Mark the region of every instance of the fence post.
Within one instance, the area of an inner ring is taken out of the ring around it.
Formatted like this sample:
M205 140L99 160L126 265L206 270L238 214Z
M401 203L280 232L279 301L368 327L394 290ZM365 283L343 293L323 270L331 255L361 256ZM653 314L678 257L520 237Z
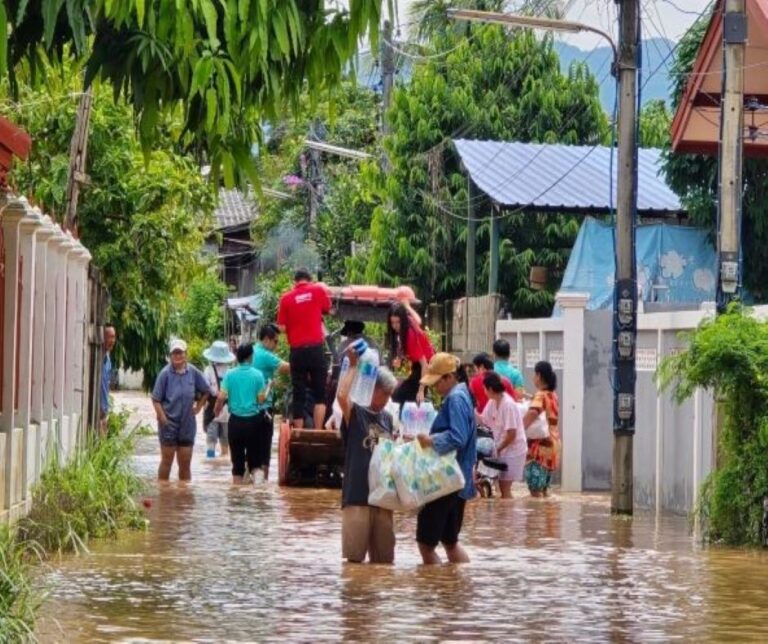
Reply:
M584 312L590 295L583 293L558 292L555 299L563 311L564 320L563 329L563 372L562 403L560 409L563 447L561 489L565 492L581 492L583 483L582 468L584 377Z

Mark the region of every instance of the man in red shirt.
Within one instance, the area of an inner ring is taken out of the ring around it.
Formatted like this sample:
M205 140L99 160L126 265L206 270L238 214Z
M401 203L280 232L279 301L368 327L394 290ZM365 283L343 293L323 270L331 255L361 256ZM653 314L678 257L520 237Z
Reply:
M470 381L469 388L474 398L476 407L478 413L482 413L488 401L483 381L484 375L488 372L493 372L494 368L493 362L487 353L479 353L473 359L473 364L475 368L475 374ZM506 377L500 376L506 392L516 401L520 401L521 395L514 388L511 382Z
M326 411L325 398L325 390L327 371L324 348L325 338L323 316L331 311L331 302L328 294L324 287L313 282L309 270L301 268L295 272L293 289L282 295L279 302L277 320L279 327L286 335L290 348L290 363L293 394L291 409L294 427L303 428L307 386L312 390L314 404L313 417L315 428L322 428Z

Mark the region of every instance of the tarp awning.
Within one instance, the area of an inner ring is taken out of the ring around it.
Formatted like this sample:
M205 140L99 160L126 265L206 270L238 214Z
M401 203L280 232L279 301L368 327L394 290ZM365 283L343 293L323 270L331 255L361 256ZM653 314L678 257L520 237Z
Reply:
M617 151L605 146L577 146L495 141L455 140L454 144L465 169L477 187L504 208L590 214L606 214L615 209L618 159ZM661 151L657 149L639 149L638 154L638 215L643 216L661 216L681 214L684 210L676 194L669 188L661 174ZM612 168L613 181L609 180Z

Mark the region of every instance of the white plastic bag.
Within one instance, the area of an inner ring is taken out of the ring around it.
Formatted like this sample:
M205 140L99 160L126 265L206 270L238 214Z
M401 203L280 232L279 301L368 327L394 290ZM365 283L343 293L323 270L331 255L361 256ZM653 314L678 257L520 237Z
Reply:
M550 437L548 420L544 411L542 411L534 422L525 429L526 438L530 440L538 440L547 439ZM529 409L530 403L529 401L524 401L516 403L521 412L521 416L524 418Z
M368 475L369 489L368 504L390 510L401 511L407 510L400 501L398 497L395 483L392 474L392 465L397 452L398 444L389 439L380 438L374 449L370 462Z
M414 440L397 447L392 466L392 473L400 502L406 508L413 509L464 488L465 480L457 461L455 451L441 456L431 448L423 449L418 441Z

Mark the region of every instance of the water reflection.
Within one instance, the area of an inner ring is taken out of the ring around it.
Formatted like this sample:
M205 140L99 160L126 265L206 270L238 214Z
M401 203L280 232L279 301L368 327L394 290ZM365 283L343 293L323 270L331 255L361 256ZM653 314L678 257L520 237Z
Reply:
M230 487L227 464L205 462L201 450L195 455L192 485L173 484L149 490L151 532L130 535L117 542L99 544L89 556L66 560L50 575L53 589L39 633L42 641L226 641L301 640L546 640L635 641L765 639L768 633L762 617L768 602L768 558L763 553L698 548L689 535L686 518L638 515L632 521L610 516L607 497L565 496L536 501L521 494L511 501L483 500L468 504L464 535L473 562L467 566L420 567L414 539L415 517L398 515L396 526L398 541L396 566L354 566L341 563L339 491L280 489L272 482L259 489ZM150 438L137 458L138 468L151 476L158 462L154 443Z

